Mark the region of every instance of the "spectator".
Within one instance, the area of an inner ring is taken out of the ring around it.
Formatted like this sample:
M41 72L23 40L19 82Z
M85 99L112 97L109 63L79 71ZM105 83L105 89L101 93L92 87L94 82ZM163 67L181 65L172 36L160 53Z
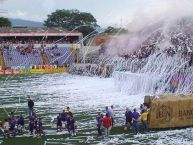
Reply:
M67 118L67 114L64 109L63 112L61 114L62 125L65 129Z
M109 107L107 105L105 108L105 109L106 112L104 112L110 116L111 113Z
M110 133L109 133L111 125L112 125L112 121L108 113L106 113L106 115L102 120L103 126L105 130L105 136L108 137Z
M126 131L129 126L129 129L132 125L132 113L127 106L125 113L126 120L125 121L125 129Z
M132 125L133 133L136 135L138 132L138 124L139 114L136 110L135 108L134 111L132 114Z
M15 117L14 112L10 112L9 115L10 120L11 119L15 119Z
M15 118L11 119L10 117L9 119L9 130L11 135L15 137L16 133L16 127L15 129L16 123L16 122Z
M28 104L29 116L33 116L32 115L34 104L33 100L29 97L28 98Z
M43 130L43 126L42 119L40 117L37 121L37 135L40 136L45 135L45 134Z
M3 125L3 129L5 138L10 137L10 133L9 129L10 127L9 123L7 119L5 119Z
M70 107L67 107L66 112L68 114L71 116L73 115L71 111Z
M22 130L24 126L24 118L22 114L21 113L17 121L17 125L18 133L22 134Z
M59 128L61 132L62 128L62 120L61 113L59 113L59 115L57 117L57 133L59 130Z
M114 124L114 118L115 114L114 111L114 106L112 104L109 110L109 114L112 120L112 128Z
M76 128L75 120L72 115L68 114L67 117L67 127L69 135L70 136L76 136L75 128Z
M144 129L144 133L147 133L148 131L148 121L147 123L148 119L148 112L145 110L143 110L141 115L140 118L141 121Z
M102 124L103 114L99 113L98 114L96 118L97 125L97 129L98 135L96 136L101 136L102 135L101 128Z
M31 135L33 135L33 132L35 128L34 129L35 125L34 121L35 120L31 119L29 121L29 130Z
M2 135L5 136L4 127L3 129L3 124L0 120L0 134L4 134Z

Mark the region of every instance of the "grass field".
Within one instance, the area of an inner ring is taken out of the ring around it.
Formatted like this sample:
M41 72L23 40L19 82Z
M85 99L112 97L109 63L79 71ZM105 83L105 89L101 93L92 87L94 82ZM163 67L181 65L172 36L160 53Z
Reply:
M93 124L89 127L86 125L80 125L80 128L77 129L77 136L75 137L69 137L67 131L60 132L58 133L56 132L56 128L51 126L50 122L43 121L46 123L45 130L49 134L51 134L44 137L38 138L40 137L35 137L28 135L28 133L21 136L18 136L13 138L1 139L2 141L3 139L2 145L35 145L33 144L38 145L49 144L47 145L56 144L95 144L99 143L103 141L106 142L108 139L108 141L115 136L116 136L122 140L126 137L128 137L132 138L132 135L131 130L125 131L123 126L121 125L120 127L117 123L116 127L112 128L110 138L105 140L104 136L97 138L96 130L94 124ZM89 114L87 113L89 112L83 112L80 114L76 114L75 112L75 118L79 123L80 124L86 122L94 122L96 117ZM1 107L0 114L0 120L2 120L7 117L7 115L5 111ZM21 109L18 109L18 112L24 112L25 108ZM7 108L6 107L6 111L12 111L15 109ZM27 122L28 118L26 118L26 130L27 128Z
M97 109L104 110L105 106L100 107L86 110L84 107L80 110L81 107L80 104L75 104L79 110L74 109L74 116L77 121L78 126L77 131L77 137L69 137L66 131L59 133L56 132L56 127L53 127L52 121L58 115L59 111L62 111L63 106L60 107L55 105L60 96L52 95L54 94L49 94L49 91L47 92L32 94L32 96L39 96L33 98L35 102L35 108L37 115L43 119L45 130L48 134L44 137L39 138L30 136L29 137L28 133L22 136L18 136L14 138L2 139L3 140L2 144L9 145L32 145L53 144L94 144L100 143L105 138L103 137L97 138L95 119L97 113ZM27 126L28 122L27 111L27 105L26 94L31 94L31 89L28 89L29 85L33 90L37 85L41 85L40 81L32 82L37 80L43 76L33 75L28 77L22 76L13 76L5 77L1 84L1 99L0 116L0 120L7 118L7 113L13 111L16 115L21 113L27 118L25 119L26 125L26 130L28 130ZM122 124L117 124L117 126L111 130L111 136L123 134L122 135L129 133L124 131ZM54 100L54 105L50 104L43 103L44 101L48 101L50 99ZM71 99L66 98L66 104L70 103Z
M46 135L46 137L40 137L42 138L34 137L36 138L29 136L31 137L18 137L14 138L4 139L2 145L27 145L41 145L45 144L45 143L49 145L56 144L60 145L61 144L94 144L101 143L102 141L106 142L107 140L110 141L113 137L115 135L119 134L119 138L123 140L124 140L125 137L128 137L128 135L122 133L128 133L128 132L121 130L124 128L120 127L116 127L111 130L111 134L109 139L104 139L104 137L101 137L97 138L95 132L95 130L86 130L78 131L78 133L76 137L70 137L66 134L58 135ZM89 134L87 133L90 132Z
M148 134L143 134L133 135L131 130L125 131L123 126L124 124L124 116L125 106L132 108L138 108L144 97L139 95L133 96L124 95L114 89L112 78L108 79L93 77L74 76L65 74L53 74L49 75L34 75L12 80L8 79L5 81L0 81L0 120L4 120L7 116L7 112L13 111L17 114L22 113L26 118L26 131L28 119L27 114L27 96L30 95L35 102L35 106L34 108L38 116L42 118L45 128L46 136L40 138L29 136L28 131L22 136L6 139L0 138L1 145L40 145L81 144L83 145L88 144L98 144L102 145L105 144L109 145L120 144L142 144L140 145L149 144L173 144L177 145L186 144L192 144L193 140L192 136L193 132L192 128L165 130L160 130L152 131ZM104 136L97 138L95 118L98 111L104 112L105 106L109 106L113 104L115 108L115 127L111 129L110 138L104 138ZM68 106L71 107L78 125L76 137L69 137L66 131L59 133L56 132L56 128L53 124L54 118Z

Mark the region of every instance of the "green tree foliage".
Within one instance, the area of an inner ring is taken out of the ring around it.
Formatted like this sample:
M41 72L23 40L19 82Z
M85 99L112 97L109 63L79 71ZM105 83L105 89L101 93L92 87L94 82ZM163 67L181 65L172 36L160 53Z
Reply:
M11 27L12 24L11 23L8 18L0 17L0 27Z
M70 31L76 28L78 29L75 29L81 32L85 35L86 35L90 33L95 30L96 27L98 27L97 22L93 15L89 13L83 12L81 12L75 9L76 10L68 10L62 9L64 10L57 10L49 15L46 21L44 21L44 25L48 27L62 27ZM85 25L80 27L79 27L80 25Z
M128 33L128 30L127 30L123 28L117 28L110 26L107 28L106 29L104 32L104 33L113 34L118 33L123 34L124 33Z

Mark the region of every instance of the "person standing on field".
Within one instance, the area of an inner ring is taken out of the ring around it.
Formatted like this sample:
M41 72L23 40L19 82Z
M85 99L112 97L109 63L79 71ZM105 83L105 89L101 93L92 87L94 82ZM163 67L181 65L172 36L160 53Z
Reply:
M29 110L28 114L29 112L29 117L31 117L33 112L34 102L29 96L28 98L28 112Z
M110 129L112 124L112 120L109 114L107 112L106 115L102 120L103 126L105 130L105 136L108 137L109 135Z

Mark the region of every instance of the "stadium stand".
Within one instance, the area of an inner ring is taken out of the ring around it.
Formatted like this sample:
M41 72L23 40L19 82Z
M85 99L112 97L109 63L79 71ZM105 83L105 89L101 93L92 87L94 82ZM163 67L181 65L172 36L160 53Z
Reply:
M19 66L26 66L52 64L59 66L57 67L70 66L68 65L75 62L75 56L72 52L73 43L78 41L81 38L82 34L77 32L68 32L65 30L61 28L27 28L23 27L25 28L0 28L0 37L1 59L1 66L4 65L6 69L7 68L11 68Z
M39 65L43 64L43 60L42 59L39 50L38 52L37 50L35 54L31 53L21 54L21 52L19 52L15 49L11 50L10 52L10 50L6 50L3 52L4 60L6 67L10 67L24 65Z
M46 49L46 53L48 57L49 62L52 63L53 63L59 66L59 67L63 66L67 66L72 63L73 63L75 59L72 53L71 54L71 49L69 48L64 48L58 47L60 48L50 48Z

